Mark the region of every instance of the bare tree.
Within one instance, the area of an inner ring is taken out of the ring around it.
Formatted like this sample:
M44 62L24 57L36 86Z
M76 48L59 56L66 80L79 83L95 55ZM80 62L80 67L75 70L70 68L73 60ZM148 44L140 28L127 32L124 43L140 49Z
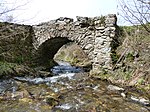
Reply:
M123 17L126 21L131 23L133 25L139 25L139 24L143 26L144 27L146 31L150 33L150 28L148 24L146 23L150 23L150 0L118 0L119 6L118 6L120 11L119 15Z
M15 17L13 15L14 12L21 9L21 8L29 3L29 1L27 0L24 2L19 4L20 1L14 0L10 1L12 0L0 0L0 21L4 22L2 21L7 22L14 22L15 20L14 21ZM17 4L19 5L16 5Z

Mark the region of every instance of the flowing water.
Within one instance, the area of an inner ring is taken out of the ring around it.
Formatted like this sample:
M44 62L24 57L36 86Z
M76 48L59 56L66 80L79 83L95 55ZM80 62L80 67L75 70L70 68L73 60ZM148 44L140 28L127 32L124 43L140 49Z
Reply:
M57 73L52 77L39 78L29 77L15 77L11 79L0 80L0 112L149 112L150 110L149 99L148 95L137 90L129 89L127 91L123 88L113 85L106 81L102 81L98 79L89 78L88 73L85 73L81 70L80 74L77 68L73 67L77 73L72 73L72 69L71 71L66 70L65 73L63 71L58 74ZM64 66L66 67L71 65L62 64L61 67ZM57 70L60 67L56 67Z

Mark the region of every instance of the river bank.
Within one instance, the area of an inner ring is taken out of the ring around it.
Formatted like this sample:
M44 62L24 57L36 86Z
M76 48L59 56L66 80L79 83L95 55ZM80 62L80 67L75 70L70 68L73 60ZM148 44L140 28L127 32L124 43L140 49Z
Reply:
M134 88L124 88L114 85L113 84L106 81L102 81L98 79L89 78L87 73L79 73L75 74L71 73L73 74L68 74L64 75L62 74L59 76L43 78L21 77L16 77L12 79L2 80L0 84L1 89L0 94L1 92L0 99L0 111L7 112L18 112L16 111L22 112L26 111L27 112L32 112L30 111L37 112L50 112L48 111L57 112L55 111L64 112L70 112L75 111L73 112L81 111L86 112L84 111L95 112L103 111L120 112L122 111L127 112L142 112L149 112L150 107L149 106L150 103L149 100L148 94L142 92L137 90Z

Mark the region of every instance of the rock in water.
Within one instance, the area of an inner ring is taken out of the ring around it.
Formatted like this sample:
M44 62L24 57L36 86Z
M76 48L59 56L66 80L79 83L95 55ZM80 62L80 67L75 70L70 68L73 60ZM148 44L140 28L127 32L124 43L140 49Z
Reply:
M117 86L111 85L110 84L107 88L108 90L115 91L124 91L124 89Z

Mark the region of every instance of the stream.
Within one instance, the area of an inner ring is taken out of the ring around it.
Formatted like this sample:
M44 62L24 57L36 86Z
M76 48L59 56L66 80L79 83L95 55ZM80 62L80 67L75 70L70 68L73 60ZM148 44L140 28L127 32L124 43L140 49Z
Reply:
M107 81L103 81L99 79L90 78L89 73L85 73L81 68L72 66L67 63L59 62L59 66L56 66L51 69L54 75L51 77L43 77L45 78L37 77L15 77L10 79L6 79L0 80L0 112L150 112L150 100L148 95L139 90L132 88L124 88L114 85Z

